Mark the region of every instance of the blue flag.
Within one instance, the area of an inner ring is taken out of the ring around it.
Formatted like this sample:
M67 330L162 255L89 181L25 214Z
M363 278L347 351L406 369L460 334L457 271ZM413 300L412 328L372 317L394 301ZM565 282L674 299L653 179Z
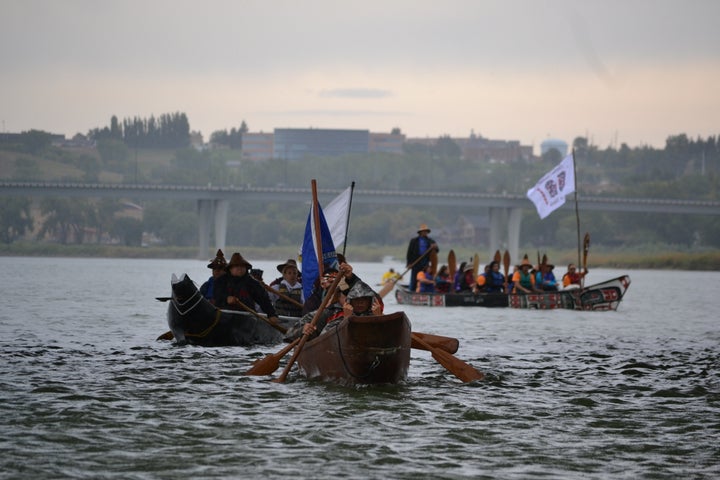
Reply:
M310 297L315 280L319 278L319 266L321 261L323 265L330 264L337 268L337 256L331 233L324 216L322 209L318 203L319 221L320 225L315 225L312 206L309 213L303 241L301 257L302 267L302 281L304 296L306 299ZM322 251L320 255L316 252L316 239L319 237L321 241Z

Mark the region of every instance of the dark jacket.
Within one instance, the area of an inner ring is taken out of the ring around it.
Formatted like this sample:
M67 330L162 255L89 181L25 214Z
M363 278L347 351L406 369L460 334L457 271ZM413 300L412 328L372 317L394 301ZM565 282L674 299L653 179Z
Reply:
M267 293L260 283L248 274L239 277L227 274L216 279L214 287L214 298L216 307L224 309L233 309L240 310L241 307L234 305L227 305L227 296L235 296L244 304L248 307L254 309L257 302L263 312L270 316L276 316L276 312Z
M421 251L421 247L420 242L421 237L418 235L410 240L406 256L406 265L410 265L418 259L426 251ZM427 249L430 245L438 243L429 236L428 237L424 237L424 239L427 243ZM429 262L429 255L428 255L416 265L421 267L425 265Z

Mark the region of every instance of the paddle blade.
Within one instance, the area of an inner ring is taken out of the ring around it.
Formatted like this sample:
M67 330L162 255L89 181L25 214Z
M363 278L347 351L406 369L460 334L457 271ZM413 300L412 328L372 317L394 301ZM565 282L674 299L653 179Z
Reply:
M454 250L451 249L448 254L448 268L451 280L453 278L457 270L457 266L456 257Z
M281 357L274 355L269 355L265 357L256 361L250 369L245 372L245 375L255 375L260 376L269 375L276 371L279 367L279 362Z
M172 332L173 331L168 331L159 336L156 340L173 340L174 336Z
M476 380L483 380L484 374L468 364L449 353L439 348L434 348L413 332L411 338L426 349L431 351L433 358L451 373L465 383Z
M383 298L391 291L392 291L395 286L397 279L391 279L385 283L383 287L378 293L378 295L382 298Z
M411 339L411 348L429 351L433 350L427 348L416 339L418 337L433 348L438 348L452 354L457 352L459 345L459 341L455 338L417 332L413 332L413 335Z
M434 349L432 352L432 356L445 368L459 379L465 383L484 379L484 374L465 362L459 359L451 354L440 349Z
M245 372L245 375L270 375L278 369L280 360L293 348L300 342L300 338L298 338L278 352L274 354L270 354L263 358L256 361L249 370Z

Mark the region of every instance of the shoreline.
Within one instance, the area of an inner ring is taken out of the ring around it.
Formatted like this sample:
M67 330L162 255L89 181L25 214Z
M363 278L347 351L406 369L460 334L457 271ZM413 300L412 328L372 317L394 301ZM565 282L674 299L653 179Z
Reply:
M594 252L591 246L588 257L588 269L599 268L704 271L720 271L720 250L713 250L693 252L682 252L655 246L644 251L638 249L608 250L598 246ZM0 245L0 257L68 257L172 259L199 259L206 260L214 257L214 251L203 258L198 257L197 247L131 247L112 245L66 245L31 243ZM357 246L347 249L346 255L349 261L372 262L382 263L388 257L392 257L392 263L404 264L405 246ZM281 261L298 256L298 246L279 246L263 247L241 246L228 246L225 250L226 256L235 251L241 252L246 258L265 261ZM577 252L565 250L550 250L542 252L548 255L549 262L562 270L569 263L577 263ZM454 250L458 259L471 258L475 252L469 248L463 247ZM445 256L449 250L441 247L440 264L446 263ZM483 258L484 250L480 250L481 265L489 260ZM527 252L532 262L536 249Z

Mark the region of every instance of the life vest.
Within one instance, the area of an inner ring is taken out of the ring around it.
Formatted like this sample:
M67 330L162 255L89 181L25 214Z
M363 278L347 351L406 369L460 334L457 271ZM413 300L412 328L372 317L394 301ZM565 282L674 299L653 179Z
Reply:
M274 303L274 307L278 315L297 317L302 316L302 307L282 297L279 297ZM294 300L301 305L303 304L302 297L303 291L300 282L293 287L289 287L286 282L283 281L278 285L277 290L281 294Z
M502 292L504 287L504 277L501 273L492 271L487 274L483 274L486 279L485 288L486 286L486 291L491 293L496 292Z

